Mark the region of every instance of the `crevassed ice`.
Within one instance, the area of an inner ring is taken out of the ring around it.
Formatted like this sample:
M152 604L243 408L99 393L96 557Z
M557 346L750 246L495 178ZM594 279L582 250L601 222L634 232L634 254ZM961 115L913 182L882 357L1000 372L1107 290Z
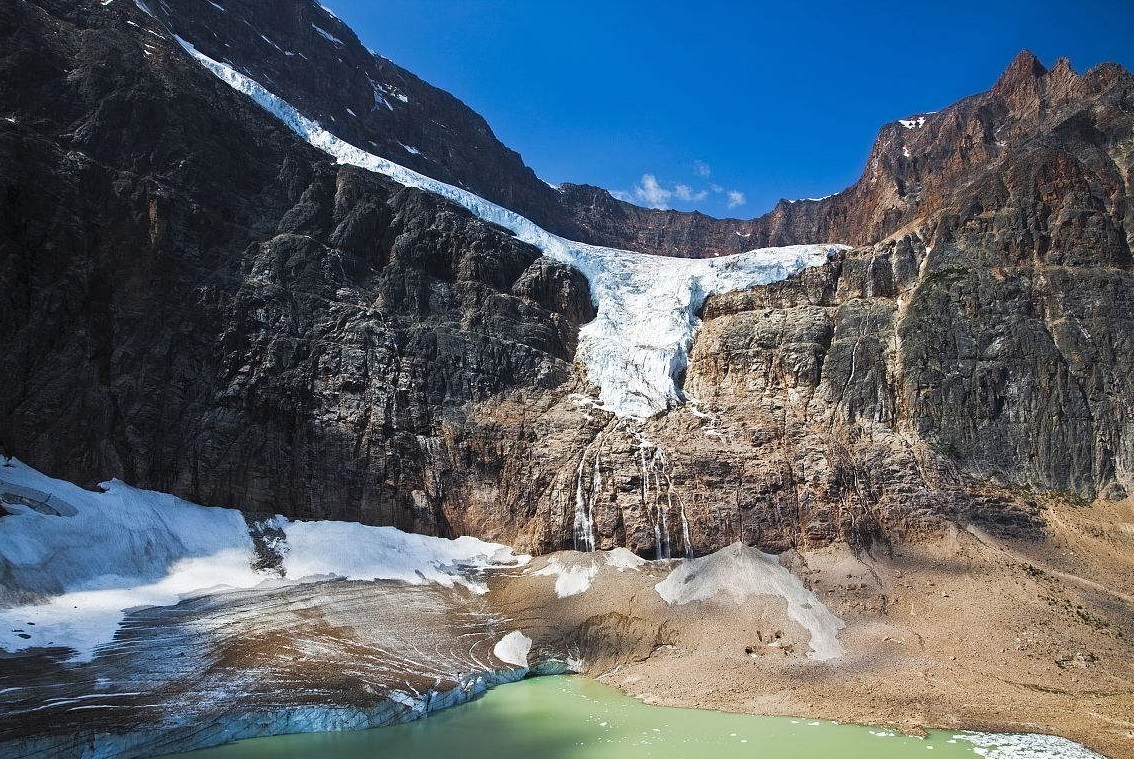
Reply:
M459 188L438 181L344 142L248 77L196 50L190 43L177 36L179 44L217 77L249 97L312 145L335 157L339 162L378 172L404 185L436 193L463 206L482 219L509 229L517 238L540 249L548 257L575 267L588 279L598 316L581 329L577 358L585 366L589 383L599 389L601 407L623 417L647 417L655 415L683 399L675 380L685 368L698 320L695 314L709 295L741 290L782 280L808 267L822 264L846 245L802 245L762 249L710 259L683 259L648 255L576 242L551 234L523 216Z

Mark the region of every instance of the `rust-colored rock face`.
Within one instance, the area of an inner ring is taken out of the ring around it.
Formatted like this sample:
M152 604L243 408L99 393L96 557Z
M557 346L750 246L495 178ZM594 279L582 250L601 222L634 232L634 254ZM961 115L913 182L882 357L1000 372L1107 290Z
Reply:
M115 476L202 502L309 517L359 520L443 535L469 533L541 552L578 543L577 513L586 512L598 547L624 545L645 556L702 553L738 539L775 550L845 540L856 546L881 546L970 519L1022 534L1042 530L1045 499L1119 497L1134 484L1134 279L1131 255L1134 79L1115 64L1077 75L1064 60L1048 72L1031 54L1020 54L993 88L941 111L883 127L859 182L829 199L780 204L766 217L745 221L636 208L589 186L548 188L461 103L364 50L344 26L311 2L230 0L223 18L205 1L185 0L151 18L132 4L79 4L43 0L0 7L0 102L13 113L0 129L0 449L54 475L89 484ZM683 383L691 402L647 421L621 420L594 408L575 356L579 327L595 316L585 278L443 200L331 162L192 61L170 38L145 31L153 24L226 49L223 55L350 140L520 211L557 233L653 253L707 256L768 245L833 241L859 245L838 260L782 283L708 300ZM263 53L260 34L309 61L305 68ZM316 21L340 43L311 32Z
M790 281L708 301L685 380L685 391L699 402L637 425L562 400L539 408L492 400L476 409L505 444L500 461L514 461L506 491L481 491L475 476L451 510L474 529L540 550L567 545L577 502L593 510L600 546L626 545L645 555L705 551L739 538L772 550L844 540L861 546L934 531L951 521L982 521L1025 535L1042 529L1045 498L1121 498L1131 485L1134 462L1131 410L1134 406L1134 278L1131 266L1132 212L1127 190L1134 159L1134 84L1126 71L1108 64L1078 77L1063 60L1050 73L1026 52L1016 59L993 89L924 119L884 127L863 178L845 193L817 203L783 204L759 224L777 223L779 232L748 228L761 243L793 242L793 224L819 239L882 240ZM458 446L479 446L481 427L468 425Z

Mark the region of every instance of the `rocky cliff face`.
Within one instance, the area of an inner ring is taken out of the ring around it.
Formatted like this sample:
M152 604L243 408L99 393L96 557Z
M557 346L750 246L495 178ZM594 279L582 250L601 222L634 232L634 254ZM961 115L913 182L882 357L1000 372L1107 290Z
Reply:
M1134 89L1127 73L1109 65L1078 77L1063 61L1050 73L1028 54L1019 56L992 91L957 104L946 112L884 129L865 176L845 195L806 205L806 209L838 208L851 212L812 219L812 234L822 236L840 217L845 229L899 230L881 241L796 280L739 294L715 297L706 306L684 387L700 403L639 425L591 412L572 426L580 414L564 402L533 421L516 417L509 404L490 403L483 414L497 426L502 418L516 425L514 437L532 434L540 441L538 454L521 446L500 460L524 461L507 479L523 495L504 517L498 516L501 493L490 487L476 504L459 503L453 511L485 530L539 549L563 545L576 506L593 511L601 546L626 545L646 555L700 552L735 538L777 549L841 539L861 545L937 530L951 521L981 521L1013 533L1038 534L1046 498L1124 498L1134 465L1129 414L1134 398L1129 193ZM477 486L460 488L476 501Z
M540 551L574 545L579 511L593 521L598 546L625 545L646 556L698 553L741 539L769 550L846 540L856 546L880 546L969 519L1029 535L1042 529L1045 500L1120 497L1134 483L1131 210L1128 194L1134 157L1134 79L1116 65L1077 75L1063 61L1051 71L1022 54L992 89L942 111L884 127L860 182L831 199L782 204L751 222L639 209L591 187L547 188L465 106L362 48L347 28L312 3L75 4L40 0L0 8L0 354L0 447L59 477L89 483L112 476L203 502L305 517L353 519L439 534L470 533ZM710 255L773 244L835 240L862 246L791 281L708 300L683 385L695 402L650 420L622 420L594 408L573 358L579 325L595 315L583 277L439 198L329 161L195 64L172 39L173 32L247 72L350 141L506 205L565 235L653 252Z
M88 485L111 476L160 486L209 503L240 504L247 509L362 520L445 534L449 530L424 496L436 425L448 410L512 387L549 388L570 380L577 325L593 316L585 279L439 198L397 186L360 170L334 166L195 64L139 10L123 16L111 6L19 3L0 10L3 101L15 115L0 122L3 233L0 237L0 370L7 386L0 404L0 446Z

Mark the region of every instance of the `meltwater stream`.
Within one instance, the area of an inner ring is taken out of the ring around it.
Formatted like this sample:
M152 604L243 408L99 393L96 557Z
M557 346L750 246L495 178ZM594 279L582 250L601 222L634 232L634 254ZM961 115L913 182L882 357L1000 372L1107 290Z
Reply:
M1004 752L988 746L989 735L981 747L953 732L932 732L924 739L899 735L889 731L823 721L730 714L713 711L649 706L599 682L579 677L538 677L494 689L478 700L408 724L356 732L303 734L246 740L222 747L177 755L182 759L373 759L388 757L424 759L699 759L703 757L745 759L909 759L913 757L939 759L982 756L995 758L1080 756L1076 753L1018 753L1010 747ZM1074 752L1080 747L1064 742Z

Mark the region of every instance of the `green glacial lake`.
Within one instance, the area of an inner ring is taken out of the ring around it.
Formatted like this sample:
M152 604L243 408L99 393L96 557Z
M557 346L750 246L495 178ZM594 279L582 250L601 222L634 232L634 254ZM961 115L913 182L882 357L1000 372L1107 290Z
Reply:
M610 687L581 677L541 677L499 687L477 700L409 724L364 731L291 735L247 740L217 748L180 755L186 759L383 759L402 756L410 759L688 759L717 758L744 759L908 759L912 757L942 759L978 756L969 742L953 740L953 733L934 733L924 740L856 726L819 721L738 715L702 710L648 706Z

